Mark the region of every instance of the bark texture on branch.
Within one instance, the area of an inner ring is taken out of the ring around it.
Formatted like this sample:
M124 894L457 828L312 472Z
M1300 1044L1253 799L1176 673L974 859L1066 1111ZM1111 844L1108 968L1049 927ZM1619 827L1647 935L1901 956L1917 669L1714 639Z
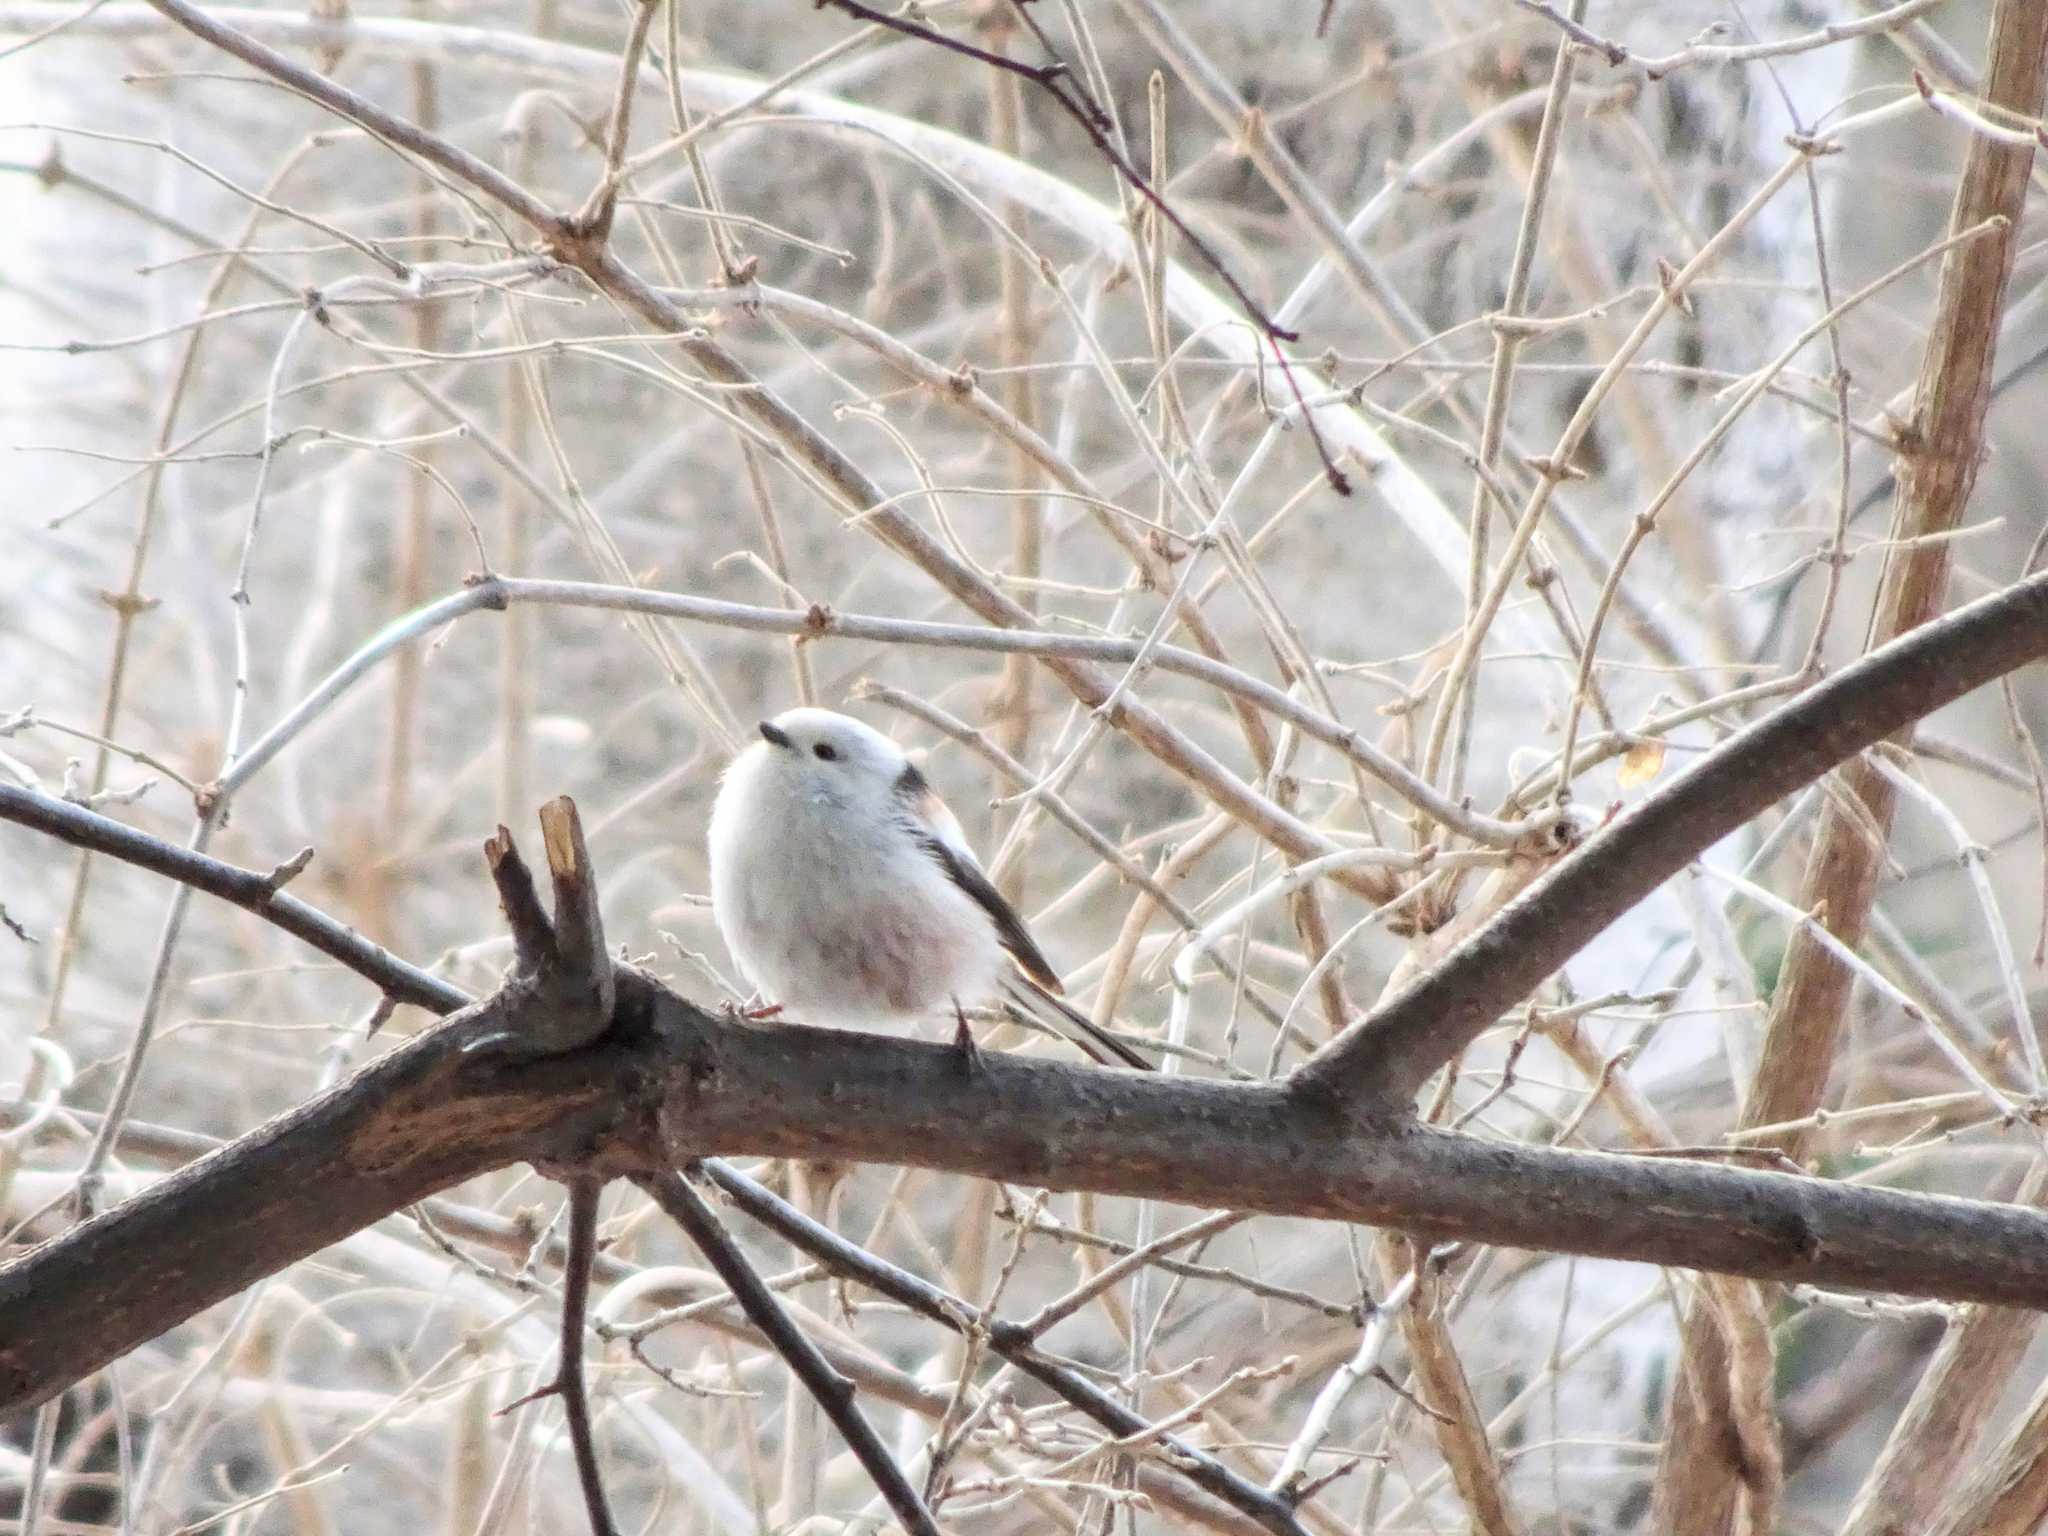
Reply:
M554 1135L570 1135L595 1112L603 1116L610 1086L602 1073L579 1078L570 1059L551 1063L548 1092L498 1091L456 1049L459 1042L495 1028L503 1010L497 998L455 1015L433 1031L366 1066L345 1084L174 1173L147 1191L0 1268L0 1414L33 1403L253 1282L354 1233L431 1193L488 1169L543 1153Z
M437 1189L525 1158L617 1176L663 1171L693 1157L748 1154L897 1163L1008 1181L1401 1228L1429 1241L1461 1239L1844 1287L2048 1307L2048 1216L2033 1210L1706 1165L1519 1146L1366 1118L1276 1085L1169 1078L988 1053L970 1075L949 1047L841 1031L736 1023L703 1012L637 972L621 971L611 1029L593 1046L564 1056L521 1060L461 1046L504 1029L507 993L454 1017L322 1097L181 1170L154 1188L0 1269L0 1414L30 1406L218 1300Z

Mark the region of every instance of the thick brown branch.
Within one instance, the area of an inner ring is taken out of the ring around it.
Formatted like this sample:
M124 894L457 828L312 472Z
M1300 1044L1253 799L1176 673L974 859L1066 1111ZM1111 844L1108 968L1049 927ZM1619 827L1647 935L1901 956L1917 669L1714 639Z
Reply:
M530 1156L556 1133L608 1116L606 1074L579 1076L568 1059L550 1064L561 1095L496 1092L482 1063L461 1060L462 1042L505 1026L504 1007L493 998L370 1064L339 1088L179 1170L146 1193L74 1228L0 1272L0 1417L20 1398L40 1399L269 1273L350 1235L419 1199L477 1173ZM67 1323L59 1323L53 1286L68 1289L82 1305ZM59 1327L82 1335L68 1344L53 1335ZM106 1348L76 1348L97 1332Z
M32 1405L238 1290L436 1190L517 1161L570 1162L600 1176L658 1172L696 1156L750 1154L896 1163L1024 1183L1171 1200L1182 1204L1396 1226L1430 1241L1464 1239L1827 1285L2038 1307L2048 1305L2048 1217L2033 1210L1710 1166L1507 1145L1361 1118L1278 1086L1156 1077L994 1054L968 1079L947 1047L847 1032L733 1023L700 1011L637 973L621 972L612 1029L591 1049L538 1060L461 1049L480 1035L525 1028L510 992L476 1006L367 1067L348 1083L185 1168L143 1194L0 1269L0 1415Z
M2040 575L1965 607L1880 648L1734 736L1597 833L1428 973L1302 1066L1293 1079L1299 1089L1336 1098L1370 1095L1388 1105L1404 1105L1440 1065L1472 1042L1585 944L1715 842L1835 766L1975 688L2048 654L2048 575Z

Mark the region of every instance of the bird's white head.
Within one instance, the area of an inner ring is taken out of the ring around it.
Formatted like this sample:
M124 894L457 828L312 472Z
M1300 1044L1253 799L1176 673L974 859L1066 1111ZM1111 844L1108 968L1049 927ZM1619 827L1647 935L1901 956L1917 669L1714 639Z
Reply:
M752 772L772 775L793 789L804 789L819 797L844 802L873 802L898 793L910 761L902 749L881 732L849 716L820 708L796 708L758 725L762 741L745 752Z

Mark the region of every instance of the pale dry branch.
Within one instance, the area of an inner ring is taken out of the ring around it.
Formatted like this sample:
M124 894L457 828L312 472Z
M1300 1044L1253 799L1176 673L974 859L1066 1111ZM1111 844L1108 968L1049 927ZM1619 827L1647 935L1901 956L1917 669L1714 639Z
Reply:
M1514 0L1519 7L1547 19L1576 45L1601 56L1612 67L1635 66L1653 81L1688 67L1744 64L1794 56L1834 46L1863 37L1885 35L1914 24L1944 0L1906 0L1852 20L1831 22L1811 31L1784 38L1739 44L1695 40L1672 52L1653 55L1640 52L1584 27L1582 14L1567 15L1546 0ZM1704 31L1702 39L1724 30L1720 23Z

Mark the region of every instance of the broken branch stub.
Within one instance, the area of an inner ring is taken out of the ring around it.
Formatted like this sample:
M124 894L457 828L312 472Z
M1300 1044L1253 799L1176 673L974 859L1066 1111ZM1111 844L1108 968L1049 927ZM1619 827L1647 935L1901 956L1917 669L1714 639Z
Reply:
M561 795L542 807L539 816L554 894L553 920L543 911L533 877L508 830L501 826L485 845L486 858L515 947L515 968L505 987L504 1027L469 1043L467 1050L538 1056L562 1054L594 1043L610 1026L616 998L615 966L606 952L594 874L574 801Z

